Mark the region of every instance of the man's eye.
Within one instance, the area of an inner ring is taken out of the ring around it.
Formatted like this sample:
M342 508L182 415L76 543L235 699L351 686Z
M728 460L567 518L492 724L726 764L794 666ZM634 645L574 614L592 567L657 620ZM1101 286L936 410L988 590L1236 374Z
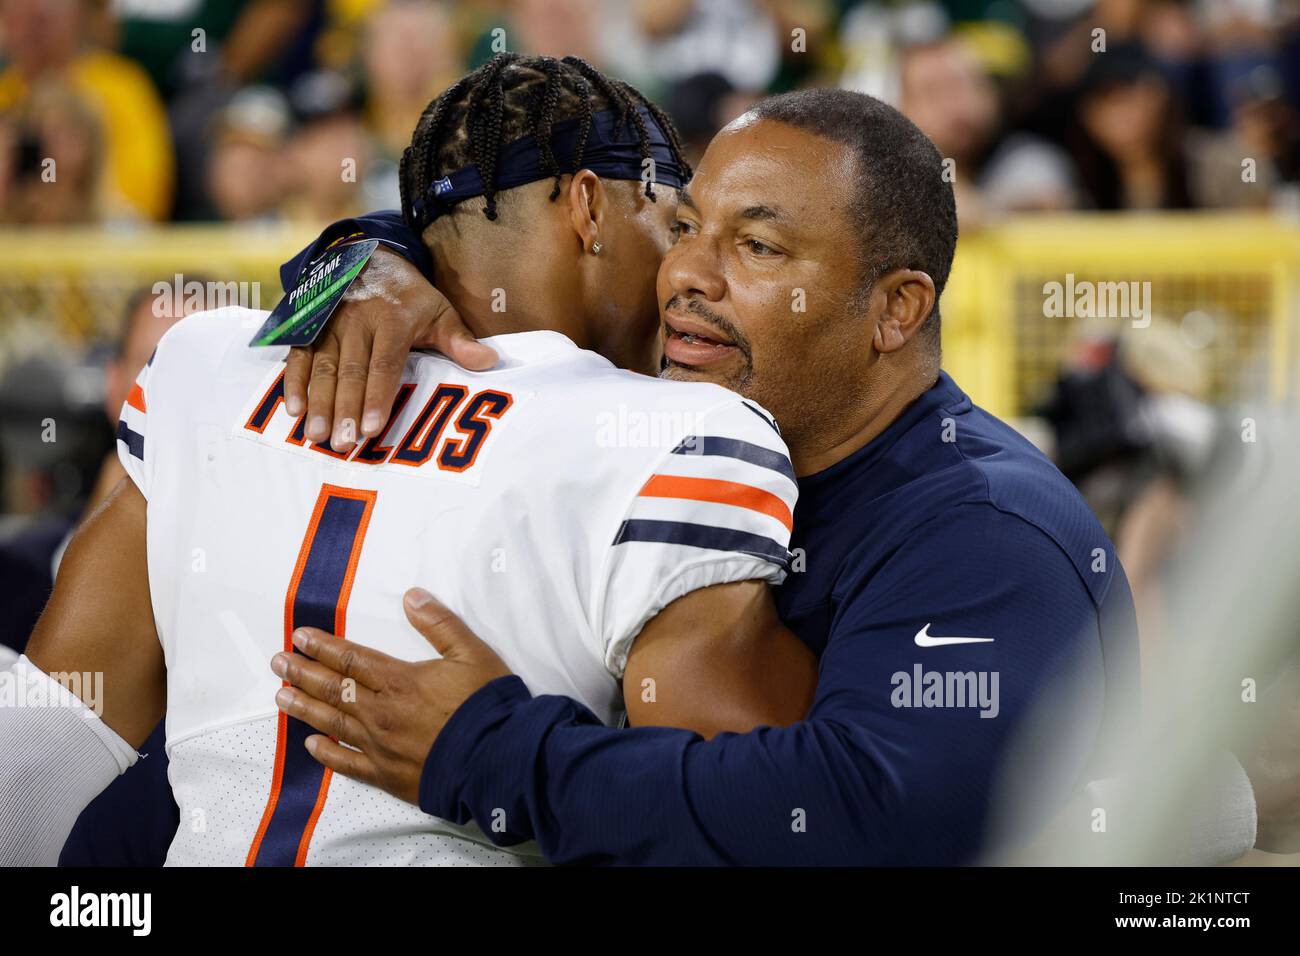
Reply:
M746 240L746 244L754 254L762 256L767 256L776 254L776 250L760 241L755 239Z
M678 239L685 234L690 234L693 230L693 226L688 222L681 220L676 220L672 225L670 231L674 239Z

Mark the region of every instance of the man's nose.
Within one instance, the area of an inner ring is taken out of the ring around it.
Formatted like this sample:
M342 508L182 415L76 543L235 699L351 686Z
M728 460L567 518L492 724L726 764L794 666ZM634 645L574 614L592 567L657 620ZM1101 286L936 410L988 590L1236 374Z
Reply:
M721 301L725 291L725 280L722 274L719 249L716 241L702 235L675 246L669 251L664 264L666 275L673 294L690 297L699 296L709 301Z

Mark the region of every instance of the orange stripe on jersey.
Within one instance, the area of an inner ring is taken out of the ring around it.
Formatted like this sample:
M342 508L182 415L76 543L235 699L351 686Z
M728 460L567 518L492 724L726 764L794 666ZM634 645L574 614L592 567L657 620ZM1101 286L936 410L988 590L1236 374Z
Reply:
M332 770L324 767L319 790L315 803L308 821L303 832L294 863L294 867L305 867L307 855L314 830L324 807L332 779ZM330 738L337 743L337 738Z
M660 475L653 475L638 493L643 497L671 498L712 502L740 507L771 516L781 522L788 530L792 530L792 515L790 509L781 498L760 488L740 483L716 479Z
M130 390L126 399L126 403L132 407L143 413L147 413L145 399L143 391L139 383L135 383Z

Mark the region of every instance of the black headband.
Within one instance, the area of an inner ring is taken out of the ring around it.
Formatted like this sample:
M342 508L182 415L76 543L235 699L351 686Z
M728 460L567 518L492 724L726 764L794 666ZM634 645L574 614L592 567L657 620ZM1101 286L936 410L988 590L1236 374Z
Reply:
M647 132L653 169L644 168L639 136L632 117L628 115L620 122L620 113L611 109L592 114L589 134L578 165L576 153L581 133L582 119L576 118L557 123L552 127L551 151L562 173L571 173L581 169L589 169L603 178L633 180L648 178L653 184L675 189L685 185L685 169L678 163L665 133L644 105L637 108ZM418 228L422 228L464 200L484 194L484 185L476 167L472 165L456 171L430 184L424 195L411 204ZM554 171L543 170L536 135L530 134L502 146L498 160L496 174L496 190L501 191L553 177Z

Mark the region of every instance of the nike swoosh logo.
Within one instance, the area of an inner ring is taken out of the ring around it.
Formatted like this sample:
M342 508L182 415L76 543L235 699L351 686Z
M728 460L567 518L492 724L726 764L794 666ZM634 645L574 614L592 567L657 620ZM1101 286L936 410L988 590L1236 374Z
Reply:
M927 623L914 637L915 644L920 647L935 647L948 645L993 642L994 638L974 637L931 637L928 632L931 625Z

